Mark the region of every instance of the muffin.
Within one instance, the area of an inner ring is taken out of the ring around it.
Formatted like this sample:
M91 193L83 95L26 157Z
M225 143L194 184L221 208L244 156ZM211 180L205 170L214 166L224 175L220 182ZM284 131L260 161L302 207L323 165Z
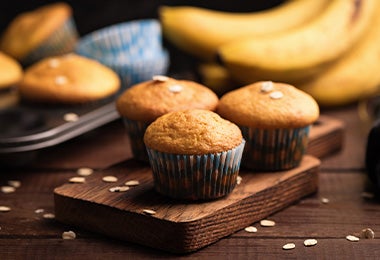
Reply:
M16 84L21 80L23 73L22 67L21 66L16 60L9 56L1 52L0 53L0 90L8 88L15 85Z
M22 13L14 18L3 33L0 43L0 50L13 57L26 66L31 64L45 57L64 54L73 51L75 45L78 39L78 35L72 14L72 9L68 4L61 2L42 6L32 11Z
M222 96L217 109L217 113L238 125L241 129L246 142L245 150L243 155L242 166L255 170L270 171L291 169L298 166L307 148L309 131L311 126L319 117L319 108L317 103L311 96L289 84L270 82L272 81L263 81L254 83L229 92Z
M98 60L105 65L113 69L120 77L122 84L122 88L125 89L137 83L151 79L153 75L162 74L166 74L169 64L169 54L167 50L163 48L162 42L161 27L159 21L155 19L143 19L139 20L134 20L112 25L95 31L86 35L79 40L75 52L81 55Z
M139 83L124 91L118 98L116 103L117 109L124 121L128 133L130 137L132 151L135 158L147 162L148 158L143 140L143 136L146 128L149 124L162 115L172 111L190 109L202 109L214 111L216 108L219 100L216 94L207 87L193 81L185 80L178 80L165 76L157 75L151 80Z
M230 193L235 187L245 142L239 128L229 121L222 118L214 112L200 109L189 109L191 110L174 111L157 118L146 130L144 138L153 174L155 188L159 193L176 199L197 200L206 200L220 198Z
M116 93L120 86L120 81L117 74L107 67L94 60L83 57L73 54L64 55L46 58L34 64L26 69L24 73L24 77L18 85L18 89L21 99L33 102L59 104L78 104L97 101L110 96Z

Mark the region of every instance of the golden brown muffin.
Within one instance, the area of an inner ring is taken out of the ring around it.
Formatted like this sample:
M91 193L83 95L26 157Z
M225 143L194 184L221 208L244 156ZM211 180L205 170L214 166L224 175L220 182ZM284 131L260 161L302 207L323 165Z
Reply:
M18 60L21 61L28 55L43 43L52 35L64 26L65 22L72 18L72 9L67 3L59 2L40 7L34 10L20 14L13 19L2 36L0 43L0 49L4 52ZM63 42L59 43L53 43L59 45L59 49L63 47L67 49L72 47L74 42L68 43ZM77 37L75 29L75 38ZM57 46L51 46L55 48Z
M14 85L20 81L22 77L23 73L23 71L21 66L16 60L9 56L1 52L0 53L0 89L2 89L10 87Z
M221 97L220 102L218 106L217 111L221 116L230 120L239 125L253 127L269 129L280 128L294 128L309 125L318 119L319 115L319 108L317 103L311 96L289 84L270 82L272 81L264 81L251 84L227 93Z
M144 138L152 169L155 189L159 192L172 198L196 200L203 199L215 199L229 194L235 187L245 143L240 130L236 125L222 118L214 112L207 110L194 109L171 112L160 117L147 127Z
M242 135L240 129L234 124L229 121L222 118L217 114L211 111L195 109L190 110L171 112L160 117L151 124L147 129L144 136L144 141L146 145L152 149L166 153L179 154L203 154L216 153L228 150L241 144L242 140Z
M197 109L215 110L219 100L216 94L208 88L195 82L186 80L178 80L164 76L154 76L152 80L137 84L126 90L117 100L117 109L122 116L132 120L147 122L152 122L158 117L166 113L176 110L192 109L199 108Z
M273 171L289 169L298 166L307 149L309 131L310 127L319 118L319 108L317 102L309 95L293 86L287 84L268 81L263 81L248 85L233 91L227 93L221 97L217 110L220 115L238 125L242 131L246 144L242 161L242 165L253 170Z
M23 80L19 84L19 90L20 96L24 99L36 102L70 104L83 103L91 101L95 101L109 96L117 92L120 87L120 80L117 74L107 67L94 60L73 54L69 54L55 57L46 58L25 69Z

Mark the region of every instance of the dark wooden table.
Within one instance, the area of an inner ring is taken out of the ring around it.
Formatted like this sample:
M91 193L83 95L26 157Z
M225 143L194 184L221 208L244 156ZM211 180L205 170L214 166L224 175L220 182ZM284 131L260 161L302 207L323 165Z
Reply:
M14 169L0 169L0 186L6 185L9 180L20 180L21 186L12 193L0 193L0 206L10 206L12 211L0 213L0 259L124 259L147 258L248 259L289 258L312 259L380 259L380 245L378 237L380 236L380 202L374 198L363 196L363 192L373 192L373 187L369 184L364 167L364 155L368 128L366 129L358 117L356 105L345 108L323 111L324 114L340 119L346 124L345 139L342 150L322 158L319 180L319 191L268 217L276 222L276 226L264 228L257 223L251 223L258 228L258 233L251 233L241 230L209 246L191 254L176 255L127 242L109 238L95 233L62 224L54 219L43 218L44 213L54 213L53 190L75 175L78 167L90 167L94 169L104 169L131 158L128 138L125 133L121 122L117 121L61 145L43 150L39 153L33 163L21 168ZM371 228L375 233L375 239L361 239L357 242L349 242L345 237L350 234L359 234L363 228ZM75 240L63 240L61 236L63 231L74 230L77 236ZM309 238L316 238L319 244L312 247L305 247L302 242ZM281 247L287 243L295 243L296 249L284 251ZM329 203L321 203L322 198L329 198ZM36 209L44 209L43 213L35 213Z

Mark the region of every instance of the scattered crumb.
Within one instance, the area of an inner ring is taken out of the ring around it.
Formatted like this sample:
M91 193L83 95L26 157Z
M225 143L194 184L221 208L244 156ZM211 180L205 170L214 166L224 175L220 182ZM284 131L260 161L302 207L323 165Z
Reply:
M307 239L305 240L304 241L304 245L307 247L311 246L315 246L317 244L317 240L315 239Z
M117 187L112 187L108 190L111 192L124 192L130 189L129 188L128 186L115 186Z
M149 209L143 209L143 212L149 215L153 215L157 213L153 210Z
M10 207L6 206L0 206L0 212L8 212L12 209Z
M78 120L79 118L79 116L77 114L73 113L66 113L63 118L64 118L65 121L70 122L74 122Z
M9 180L8 183L8 185L14 187L15 188L19 188L21 186L21 182L17 180Z
M43 213L44 211L44 209L36 209L34 212L37 214Z
M131 180L124 183L126 184L124 185L129 186L136 186L140 184L138 180Z
M328 198L323 197L322 199L321 197L321 202L324 204L328 204L330 202Z
M78 169L77 170L77 174L84 177L91 175L93 173L93 169L86 167L82 167Z
M282 246L284 247L281 247L285 250L290 250L295 248L295 244L293 243L288 243Z
M236 181L237 185L241 184L242 181L242 177L238 175Z
M5 193L11 193L15 192L16 188L11 186L2 186L1 189L2 192Z
M266 227L271 227L275 226L275 222L271 220L268 220L264 219L266 220L261 220L260 223L261 226Z
M359 238L355 236L351 235L347 235L346 238L348 241L355 242L359 241Z
M69 179L69 182L74 183L83 183L85 182L85 178L83 177L73 177Z
M44 215L43 213L43 218L48 219L54 219L55 217L55 215L51 213L45 213Z
M66 231L62 233L62 239L75 239L76 237L76 233L72 231Z
M114 176L105 176L101 179L105 182L111 182L109 183L113 182L117 182L119 180Z
M246 232L252 233L256 233L257 232L257 228L253 226L249 226L244 229Z
M367 239L373 239L375 238L375 234L373 230L369 228L366 228L362 230L361 233L361 237Z

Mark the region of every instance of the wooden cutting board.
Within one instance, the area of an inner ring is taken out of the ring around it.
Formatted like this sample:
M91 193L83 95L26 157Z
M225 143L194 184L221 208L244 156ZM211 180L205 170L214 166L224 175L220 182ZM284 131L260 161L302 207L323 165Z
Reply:
M268 173L254 173L243 170L240 174L242 181L229 196L215 201L192 203L181 201L176 201L160 195L154 191L150 167L132 159L108 169L96 173L87 178L85 183L78 184L68 183L55 189L54 194L56 219L61 222L83 228L109 236L176 253L184 253L194 251L210 244L280 210L305 196L317 191L318 179L319 160L310 156L305 156L300 166L295 169L288 171ZM122 184L129 180L139 180L140 184L125 192L110 192L109 188ZM107 183L102 181L102 177L108 175L116 176L119 180L115 183ZM156 214L152 215L144 213L144 209L154 210Z
M308 151L300 166L292 170L266 173L253 173L242 168L240 174L242 181L229 196L218 200L203 202L194 202L176 201L160 195L154 191L150 166L132 159L104 170L98 171L86 178L86 182L79 184L67 183L55 189L54 194L56 219L64 223L83 228L112 237L175 253L185 253L197 250L217 241L294 203L304 197L317 191L318 187L318 174L320 162L315 156L322 157L341 148L343 140L343 124L338 120L322 116L318 122L311 130ZM121 185L130 180L137 180L141 183L125 192L110 192L109 188ZM119 180L115 183L107 183L102 181L102 177L109 175L116 176ZM144 213L144 209L155 210L156 214L152 215Z

